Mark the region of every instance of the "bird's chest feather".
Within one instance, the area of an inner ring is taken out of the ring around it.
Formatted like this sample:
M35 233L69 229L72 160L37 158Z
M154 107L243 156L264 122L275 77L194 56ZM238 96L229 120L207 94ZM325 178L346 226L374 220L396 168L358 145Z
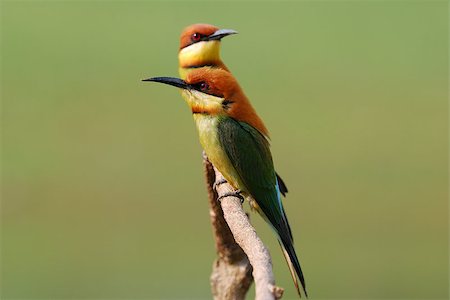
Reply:
M200 142L209 159L213 164L223 175L232 186L237 189L243 189L243 186L239 177L236 171L228 157L220 142L218 128L218 122L221 120L217 117L201 114L194 114L194 119L196 123L199 135Z

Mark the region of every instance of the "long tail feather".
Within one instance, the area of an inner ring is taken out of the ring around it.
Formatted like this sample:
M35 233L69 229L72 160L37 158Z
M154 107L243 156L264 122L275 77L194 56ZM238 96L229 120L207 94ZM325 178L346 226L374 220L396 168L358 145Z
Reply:
M283 242L279 237L279 243L283 251L284 256L289 267L290 271L292 277L298 293L301 298L300 288L298 282L300 281L302 287L306 298L308 297L305 281L301 267L299 262L294 248L292 242Z

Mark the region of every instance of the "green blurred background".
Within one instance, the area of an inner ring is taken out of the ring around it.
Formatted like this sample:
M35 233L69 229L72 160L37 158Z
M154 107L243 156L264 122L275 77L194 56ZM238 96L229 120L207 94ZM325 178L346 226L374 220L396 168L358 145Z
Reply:
M224 39L222 55L271 131L273 153L277 169L291 189L285 202L312 299L439 299L448 297L448 241L447 164L448 1L191 2L121 1L1 1L2 160L2 299L210 299L209 275L215 256L201 165L201 151L190 112L175 89L139 81L150 76L177 76L178 35L184 26L201 21L238 30L240 34ZM250 217L272 253L277 283L286 288L285 299L296 298L287 267L272 233L256 214Z

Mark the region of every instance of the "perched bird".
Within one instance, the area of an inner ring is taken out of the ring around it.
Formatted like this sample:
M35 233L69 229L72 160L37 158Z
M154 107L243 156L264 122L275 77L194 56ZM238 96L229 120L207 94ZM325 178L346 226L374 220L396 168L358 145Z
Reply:
M276 233L295 283L297 290L300 296L299 280L306 296L305 280L293 244L293 239L291 230L281 200L280 189L278 184L267 137L268 132L263 122L259 117L237 82L230 73L219 68L207 67L202 67L188 73L185 80L169 77L156 77L143 80L167 84L180 88L184 97L192 112L198 131L201 144L209 159L236 191L236 196L242 199L247 198L254 209L269 223Z
M194 24L186 27L182 32L180 38L180 47L178 56L179 64L179 72L181 79L186 79L187 74L192 71L202 67L212 67L221 69L230 72L229 70L220 58L220 40L228 35L237 34L237 31L230 29L220 29L214 25L206 24ZM276 174L280 191L284 197L288 191L287 186L278 174Z

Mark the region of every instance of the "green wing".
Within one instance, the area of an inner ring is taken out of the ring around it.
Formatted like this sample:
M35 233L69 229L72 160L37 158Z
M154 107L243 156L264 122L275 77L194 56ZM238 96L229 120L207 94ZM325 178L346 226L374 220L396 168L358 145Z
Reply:
M218 125L219 136L220 142L228 157L239 175L242 182L245 186L245 190L255 199L265 216L278 233L282 239L291 240L290 229L282 207L277 180L269 147L269 143L265 137L257 130L248 124L229 118L222 118Z
M218 124L219 140L229 159L240 177L241 181L245 186L245 190L250 194L257 203L264 215L278 234L282 248L292 274L297 291L300 294L297 278L299 279L306 295L307 295L305 282L302 270L293 245L293 241L291 231L280 198L280 190L278 181L274 168L268 141L260 132L248 124L227 117L220 120Z

